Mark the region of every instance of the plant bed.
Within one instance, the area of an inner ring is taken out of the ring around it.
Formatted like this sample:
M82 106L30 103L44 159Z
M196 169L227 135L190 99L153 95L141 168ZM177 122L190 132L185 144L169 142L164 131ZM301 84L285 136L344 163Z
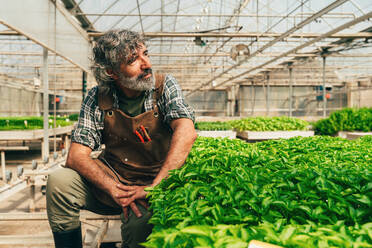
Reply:
M346 136L347 139L351 140L359 138L365 136L371 136L372 134L372 132L348 132Z
M345 138L346 140L348 131L339 131L338 130L337 135L334 135L338 137Z
M43 117L29 117L25 116L27 117L0 117L0 131L22 130L26 130L43 129ZM56 117L56 128L61 127L70 126L74 124L74 123L77 119L75 114L73 115L62 117ZM54 117L49 117L49 119L48 124L50 128L54 128Z
M261 131L259 132L268 131L306 131L309 127L309 123L303 120L296 118L283 116L281 117L250 117L243 119L239 120L229 121L232 127L239 132L246 131Z
M7 141L14 140L29 140L42 139L44 136L44 130L42 129L37 129L33 130L16 130L0 131L0 140L9 140ZM62 127L52 128L48 129L48 133L49 137L55 135L61 135L70 133L74 129L74 125L70 124L72 125Z
M228 121L226 122L217 121L213 122L196 122L195 124L195 128L199 136L217 138L228 138L232 139L236 138L236 131L234 131L232 127Z
M295 118L285 117L250 117L238 120L222 122L197 122L195 125L199 136L209 137L236 138L236 137L247 140L263 140L285 138L289 138L297 136L309 137L314 135L314 131L307 131L309 124L308 122Z
M242 132L237 132L236 136L239 138L250 141L258 141L275 139L279 139L281 138L286 139L299 136L303 137L307 137L314 136L314 131L261 131L263 132L257 131L240 131Z
M368 136L372 135L372 132L366 132L350 131L338 131L336 136L347 139L351 140L359 138L364 136Z
M247 247L251 240L259 240L288 248L301 247L371 247L372 214L370 214L372 193L372 137L367 136L353 141L335 137L323 136L312 136L267 141L251 144L240 140L218 139L199 137L195 143L184 166L177 170L171 171L168 179L162 181L158 186L149 189L149 198L153 215L150 221L154 226L153 231L144 247Z
M236 131L230 130L219 130L215 131L201 130L196 130L199 137L200 136L204 137L219 138L224 138L235 139L237 135Z
M249 141L260 141L265 140L285 138L286 139L298 136L307 137L315 135L313 131L308 131L309 123L305 121L295 118L287 117L252 117L240 120L232 121L231 124L237 132L237 137Z

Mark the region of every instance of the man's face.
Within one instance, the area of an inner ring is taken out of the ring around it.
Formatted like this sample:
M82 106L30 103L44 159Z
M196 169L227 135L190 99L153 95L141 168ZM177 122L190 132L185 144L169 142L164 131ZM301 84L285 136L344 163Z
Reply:
M117 77L117 83L126 88L139 91L149 90L154 84L154 78L151 67L151 63L148 55L148 51L145 45L141 45L136 51L138 53L132 55L129 59L127 63L122 63L120 66L120 71Z

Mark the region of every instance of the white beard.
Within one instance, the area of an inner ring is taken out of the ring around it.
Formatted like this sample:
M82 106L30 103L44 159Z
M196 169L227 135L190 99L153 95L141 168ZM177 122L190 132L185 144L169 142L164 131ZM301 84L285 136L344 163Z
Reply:
M154 87L155 78L153 73L150 78L143 78L139 79L138 77L134 77L130 78L126 77L123 75L121 75L117 81L118 84L123 87L133 90L140 91L144 91L149 90Z

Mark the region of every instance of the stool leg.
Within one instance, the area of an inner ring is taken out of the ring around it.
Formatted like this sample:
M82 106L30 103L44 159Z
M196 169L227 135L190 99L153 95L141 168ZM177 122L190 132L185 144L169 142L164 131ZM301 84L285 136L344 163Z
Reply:
M5 183L6 181L6 175L5 170L6 172L5 165L5 151L1 151L1 165L2 175L2 179Z
M30 187L30 192L31 196L29 204L29 208L30 212L34 212L35 210L35 186L33 182L32 183Z

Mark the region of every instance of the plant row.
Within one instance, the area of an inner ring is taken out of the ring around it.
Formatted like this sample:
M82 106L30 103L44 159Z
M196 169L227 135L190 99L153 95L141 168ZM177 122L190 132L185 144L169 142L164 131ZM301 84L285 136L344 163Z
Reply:
M43 117L0 117L0 130L13 130L34 129L42 129L43 127ZM56 126L65 126L72 125L75 120L76 122L77 118L77 114L72 114L74 115L65 116L61 117L61 116L56 117ZM49 124L50 126L54 126L54 117L50 116L49 119Z
M250 117L242 119L223 122L196 122L195 125L196 129L201 130L231 130L233 129L239 131L280 131L303 130L307 130L309 123L300 119L296 118L288 117L285 116L281 117Z
M230 130L234 129L233 128L229 121L221 122L223 121L217 121L213 122L196 122L195 125L195 129L199 130L208 131L208 130L213 131Z
M372 183L372 138L368 136L355 141L325 136L301 137L250 144L239 140L218 139L199 137L195 143L186 163L182 168L172 171L169 178L150 190L149 196L153 215L150 221L154 224L153 232L144 246L149 247L247 247L248 242L254 239L289 247L372 247L372 217L371 213Z

